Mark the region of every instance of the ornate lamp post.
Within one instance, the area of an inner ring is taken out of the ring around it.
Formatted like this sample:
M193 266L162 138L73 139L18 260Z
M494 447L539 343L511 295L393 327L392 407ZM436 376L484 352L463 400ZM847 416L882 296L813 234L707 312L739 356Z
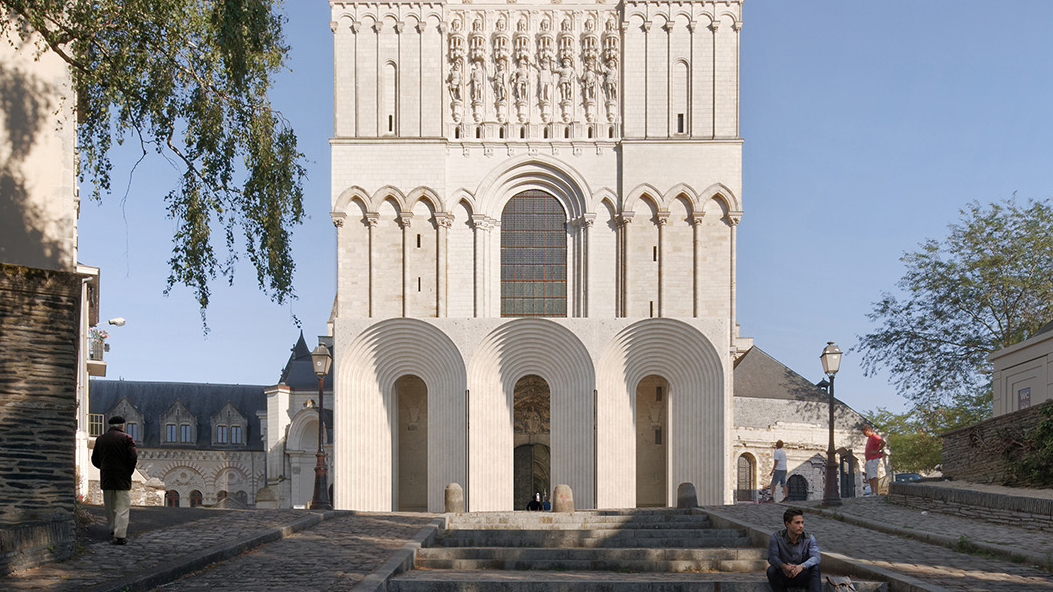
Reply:
M834 378L839 369L842 352L831 340L824 349L820 357L824 372L829 380L827 388L829 396L829 441L827 455L826 474L823 503L824 506L838 506L842 503L838 492L837 475L837 466L835 457L834 430Z
M327 471L325 461L325 453L323 447L324 430L323 415L323 393L324 379L330 369L332 358L326 346L320 344L312 351L311 356L315 373L318 377L319 392L318 403L318 449L316 454L317 460L315 471L315 479L313 499L310 504L311 509L331 510L332 506L328 497Z

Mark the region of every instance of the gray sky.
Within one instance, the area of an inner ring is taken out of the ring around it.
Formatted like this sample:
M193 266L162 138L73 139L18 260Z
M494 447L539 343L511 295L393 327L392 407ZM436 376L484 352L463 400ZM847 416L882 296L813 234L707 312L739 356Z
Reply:
M899 257L927 238L940 238L967 201L989 202L1017 193L1020 199L1053 197L1053 110L1050 102L1053 59L1053 3L1036 0L885 2L747 0L741 36L741 133L744 144L744 216L738 228L738 318L742 335L754 337L756 345L811 380L822 379L819 355L829 339L847 351L873 326L864 317L883 290L893 290L903 270ZM190 291L179 287L163 297L173 224L165 215L163 196L176 184L176 173L163 159L148 158L127 181L135 155L129 149L115 157L114 196L81 205L80 262L102 268L101 317L126 317L126 326L109 328L108 378L254 384L274 384L299 333L292 316L300 318L309 346L324 330L335 292L335 233L328 216L330 189L328 140L332 132L332 42L327 1L287 3L292 72L280 76L273 102L293 123L308 161L307 223L294 232L297 300L283 307L272 303L256 289L255 274L248 264L240 265L233 288L216 282L208 315L211 333L203 335L198 309ZM902 409L906 405L881 376L864 378L857 355L847 354L837 378L837 396L862 412L880 406Z

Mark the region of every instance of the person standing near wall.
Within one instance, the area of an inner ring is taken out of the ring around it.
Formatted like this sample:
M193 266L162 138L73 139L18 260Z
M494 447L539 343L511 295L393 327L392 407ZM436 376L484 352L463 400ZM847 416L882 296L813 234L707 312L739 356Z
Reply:
M865 475L870 487L870 495L877 495L878 473L878 466L883 455L882 450L885 446L885 441L872 430L871 426L865 425L862 430L867 439L865 450Z
M775 503L776 499L775 488L777 484L781 485L784 493L784 502L788 495L788 491L786 483L787 469L787 459L785 450L783 448L784 444L782 440L778 440L775 445L775 450L773 456L773 468L771 473L772 479L770 484L771 492L771 501Z
M132 475L136 467L137 455L134 439L123 431L125 421L123 417L115 416L109 420L109 431L96 439L91 459L93 465L100 469L100 487L103 491L105 512L113 544L122 545L126 544L130 510Z

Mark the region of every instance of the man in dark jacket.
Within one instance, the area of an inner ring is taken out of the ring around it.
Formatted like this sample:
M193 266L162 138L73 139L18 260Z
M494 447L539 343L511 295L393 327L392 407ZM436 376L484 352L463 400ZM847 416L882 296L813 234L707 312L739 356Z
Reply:
M804 588L809 592L821 592L820 552L814 536L804 532L804 523L803 512L798 509L788 509L783 516L785 528L772 534L769 545L767 577L773 592L785 592L788 587Z
M115 416L109 420L110 427L107 433L96 439L91 459L94 466L100 469L100 486L103 492L105 510L113 544L124 545L126 541L130 509L130 492L133 474L137 461L137 454L134 439L123 431L125 421L123 417Z

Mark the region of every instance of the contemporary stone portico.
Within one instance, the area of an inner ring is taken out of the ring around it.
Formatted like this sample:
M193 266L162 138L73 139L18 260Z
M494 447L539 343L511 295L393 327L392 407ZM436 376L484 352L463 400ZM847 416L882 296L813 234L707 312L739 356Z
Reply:
M542 1L508 3L332 3L336 124L332 147L332 218L337 227L338 283L332 323L334 342L334 501L337 508L358 510L441 509L445 484L461 483L469 511L518 509L531 490L569 484L579 508L674 504L677 484L693 482L703 503L730 502L734 472L731 460L732 364L751 344L738 336L735 320L735 227L741 217L741 140L738 136L738 46L742 2L556 4ZM561 240L511 238L536 203L555 216ZM520 277L516 262L526 257L537 263Z

